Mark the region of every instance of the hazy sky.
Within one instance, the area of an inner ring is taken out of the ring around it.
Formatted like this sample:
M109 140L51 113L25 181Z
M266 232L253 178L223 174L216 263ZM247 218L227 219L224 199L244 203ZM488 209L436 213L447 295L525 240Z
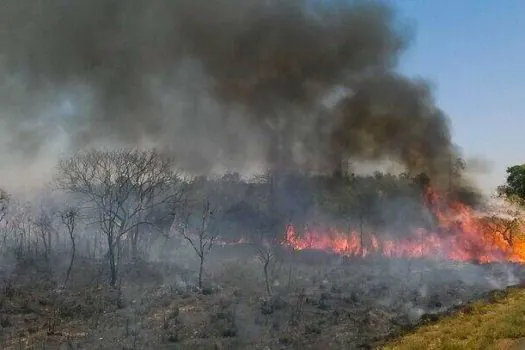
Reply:
M483 155L492 162L492 172L479 179L481 186L495 187L504 181L506 167L516 163L525 163L525 19L525 0L395 0L402 15L415 21L416 36L412 45L402 60L402 71L410 75L422 76L434 82L438 103L452 119L454 138L467 155Z
M525 118L525 107L518 98L523 92L525 85L525 71L519 64L525 61L525 20L520 21L525 13L525 0L389 0L396 4L402 18L413 21L415 37L408 51L401 59L401 71L411 76L420 76L433 82L438 105L451 117L455 142L461 146L466 156L482 156L492 163L491 173L478 178L486 191L504 182L506 166L525 162ZM47 176L41 172L42 164L36 163L22 173L12 170L12 179L17 180L24 176L40 178ZM41 163L53 163L45 157L39 157ZM12 181L3 171L3 182ZM0 165L0 171L13 168Z

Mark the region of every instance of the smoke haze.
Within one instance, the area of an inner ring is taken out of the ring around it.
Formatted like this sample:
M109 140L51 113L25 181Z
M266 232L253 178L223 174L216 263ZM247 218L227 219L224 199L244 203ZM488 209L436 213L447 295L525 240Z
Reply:
M60 149L71 151L98 144L114 146L140 145L155 146L173 152L186 170L205 173L219 169L243 171L256 167L265 168L334 171L346 159L395 159L411 171L442 172L443 164L458 154L452 142L447 118L435 105L428 84L398 75L395 70L400 55L407 46L410 32L397 18L393 9L379 2L362 1L252 0L175 1L115 0L72 1L66 0L32 1L0 0L0 87L3 157L12 164L16 158L26 163L52 161ZM322 102L335 91L344 91L328 105Z

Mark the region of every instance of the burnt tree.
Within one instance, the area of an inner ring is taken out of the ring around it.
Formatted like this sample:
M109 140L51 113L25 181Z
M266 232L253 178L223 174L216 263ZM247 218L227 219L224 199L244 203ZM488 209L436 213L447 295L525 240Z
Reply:
M39 213L33 221L33 225L34 225L39 235L42 240L42 242L44 249L44 255L46 259L49 259L51 253L52 247L52 234L54 230L52 216L42 208Z
M57 187L80 197L85 205L83 209L89 211L92 216L96 217L96 222L107 241L107 255L110 268L110 286L116 286L118 271L118 263L120 259L121 241L124 236L136 244L139 232L138 227L146 225L155 226L155 223L148 220L149 214L156 209L165 206L173 209L175 203L180 199L180 179L174 171L174 163L172 159L153 150L146 151L131 149L111 151L92 150L61 161L58 165L56 182ZM173 210L168 210L165 215L173 216Z
M70 207L61 212L60 215L61 220L67 231L69 238L71 242L71 256L64 283L64 285L66 288L71 274L75 258L76 252L75 232L77 224L77 221L79 214L78 208Z
M209 200L205 200L203 206L199 222L192 228L192 213L187 213L181 216L181 220L179 223L179 227L180 233L186 241L188 241L194 250L199 260L198 288L202 290L203 284L204 263L207 256L211 250L218 236L218 232L213 224L216 215L215 210L211 208Z
M0 189L0 223L2 223L6 217L7 215L9 205L10 201L10 198L6 191Z
M265 286L265 289L268 299L271 299L272 295L272 281L274 277L273 272L274 265L276 264L277 258L276 244L270 240L266 238L262 232L259 232L256 239L255 243L255 247L258 259L261 263L263 268L263 274Z

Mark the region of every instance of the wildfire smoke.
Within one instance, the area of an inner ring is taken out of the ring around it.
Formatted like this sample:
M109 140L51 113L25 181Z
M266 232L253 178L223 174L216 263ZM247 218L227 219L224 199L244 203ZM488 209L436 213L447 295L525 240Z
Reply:
M80 2L63 0L37 1L0 0L0 87L3 112L0 117L6 149L20 151L26 156L38 154L58 139L68 143L73 150L96 144L124 145L151 144L175 153L185 171L206 173L218 166L241 171L254 166L265 168L334 171L347 159L394 159L412 172L425 171L437 181L439 173L448 172L446 164L459 153L452 141L447 117L435 104L428 83L397 74L397 62L409 42L410 30L391 7L380 1L261 1L257 0L191 1L97 0ZM322 102L335 91L345 91L328 109Z

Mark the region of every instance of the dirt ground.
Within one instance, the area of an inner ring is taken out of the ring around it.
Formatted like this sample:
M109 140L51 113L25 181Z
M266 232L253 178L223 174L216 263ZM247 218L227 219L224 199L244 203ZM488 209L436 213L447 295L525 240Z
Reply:
M392 337L422 323L432 322L441 313L485 296L491 291L518 284L525 279L525 273L520 266L494 264L484 265L416 260L405 260L371 257L364 259L345 259L318 252L283 253L269 268L271 296L266 293L262 266L250 247L217 247L207 262L204 289L196 289L196 261L189 262L185 256L170 262L123 262L120 272L122 280L118 288L107 288L107 263L78 258L68 288L61 287L64 269L57 264L37 260L27 260L2 264L0 286L0 346L4 349L369 349L377 347Z

